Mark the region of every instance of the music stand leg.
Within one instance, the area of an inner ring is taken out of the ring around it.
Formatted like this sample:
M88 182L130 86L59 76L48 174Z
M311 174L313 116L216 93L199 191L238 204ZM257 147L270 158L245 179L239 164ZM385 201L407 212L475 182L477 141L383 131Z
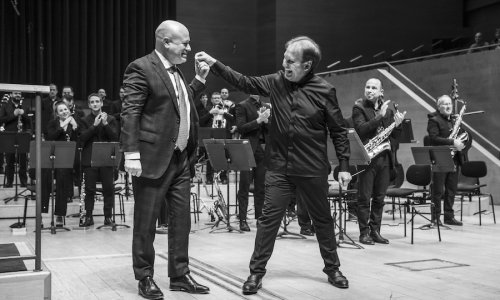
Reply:
M290 221L288 221L287 217L287 213L286 211L283 217L283 231L279 232L276 236L276 239L281 238L294 238L305 239L307 238L303 235L299 233L295 233L288 231L287 226L289 225Z
M351 247L345 247L343 248L364 249L364 247L363 247L354 241L347 233L345 229L346 222L345 221L346 217L344 215L344 226L342 226L343 219L342 218L342 212L344 208L343 204L341 203L345 200L341 199L339 199L339 238L337 244L338 247L342 247L343 244L353 246ZM348 241L344 240L344 236L347 237Z

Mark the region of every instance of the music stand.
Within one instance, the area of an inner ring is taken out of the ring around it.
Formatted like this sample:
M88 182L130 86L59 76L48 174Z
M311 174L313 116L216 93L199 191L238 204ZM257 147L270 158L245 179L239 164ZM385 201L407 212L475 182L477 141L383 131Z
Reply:
M17 201L20 195L27 190L25 190L20 193L18 191L19 154L28 153L30 148L30 141L31 137L30 133L26 132L11 132L8 131L4 132L0 132L0 140L2 141L0 144L0 153L14 153L14 162L15 170L14 168L15 190L15 196L4 198L4 203L8 203L12 200Z
M122 226L130 229L130 226L123 224L116 224L115 219L115 196L114 192L115 188L115 169L119 167L120 162L122 154L120 151L118 142L93 142L92 146L91 163L91 167L112 167L112 181L113 201L112 212L113 220L112 224L98 226L97 229L100 229L104 227L111 227L112 231L117 231L116 226Z
M209 159L215 171L227 170L226 171L232 170L237 171L245 170L247 171L256 166L256 165L251 146L247 139L236 140L214 139L205 139L204 142ZM240 233L244 233L240 230L235 228L230 225L229 192L229 183L227 187L228 190L227 195L228 199L227 204L227 219L217 221L212 228L214 227L218 227L219 222L222 221L226 223L226 227L214 229L210 232L226 229L230 232L235 231ZM215 185L218 193L219 199L218 201L224 201L218 183L218 178L214 175L214 181L217 181Z
M350 145L350 154L349 163L353 165L367 165L371 162L368 154L365 148L358 135L352 127L348 131L348 137ZM342 209L343 211L342 202L346 202L347 193L341 189L342 187L339 182L339 237L337 243L338 247L342 247L342 244L347 244L352 246L358 249L363 249L363 247L357 243L347 234L346 229L346 218L344 215L344 222L342 222ZM326 143L329 147L327 148L329 161L333 165L339 165L338 159L332 143ZM351 175L356 176L363 171ZM345 237L349 240L347 241L343 238Z
M399 137L399 143L415 143L417 142L414 138L412 126L411 119L404 119L401 124L402 128L401 134Z
M73 168L76 144L76 142L66 141L41 141L41 168L51 169L51 226L47 228L43 228L40 230L50 230L51 234L56 234L56 230L59 229L70 231L70 229L63 226L59 227L54 225L55 195L55 187L54 183L55 173L55 169L60 169ZM36 153L35 141L31 141L30 146L30 162L32 165L36 165ZM41 201L41 195L37 194L37 201Z
M451 150L449 146L425 146L421 147L411 147L413 157L414 157L415 164L419 164L430 165L432 173L439 172L452 172L456 171L456 167L451 155ZM420 229L429 229L433 227L432 223L425 225L421 226ZM433 175L431 174L430 192L432 198ZM439 235L439 239L441 242L440 232L440 228L439 222L436 222ZM442 225L441 226L447 229L451 229L448 226ZM420 214L424 219L425 217ZM433 213L431 210L431 214Z

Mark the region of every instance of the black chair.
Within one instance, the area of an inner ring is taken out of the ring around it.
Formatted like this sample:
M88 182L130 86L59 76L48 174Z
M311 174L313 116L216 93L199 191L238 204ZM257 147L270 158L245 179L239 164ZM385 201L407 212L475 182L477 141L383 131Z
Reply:
M387 197L391 198L391 202L385 202L392 205L392 209L388 211L392 213L392 217L394 221L395 219L395 210L396 210L395 206L398 205L400 218L402 217L401 211L400 192L401 194L400 188L404 182L405 177L404 170L403 166L401 164L397 164L395 168L395 178L391 183L388 188L386 192L386 197ZM398 203L396 205L396 198L398 199Z
M411 244L413 244L414 236L414 218L418 215L430 221L420 210L420 208L429 207L431 212L434 210L434 205L431 200L430 190L427 187L431 184L432 176L431 165L410 165L406 172L406 179L408 183L417 186L417 188L393 188L390 192L390 197L401 198L406 198L405 202L398 205L404 205L407 209L411 209ZM404 218L404 235L406 238L406 212L403 214ZM439 239L441 241L440 229L439 222L436 222Z
M468 161L463 164L461 168L461 172L463 176L467 178L472 179L472 182L470 183L464 181L458 182L457 193L461 195L461 215L460 219L462 220L463 214L463 205L464 197L467 196L469 197L469 202L471 202L473 196L478 196L479 211L473 214L479 214L479 225L482 226L482 219L481 215L487 211L481 209L481 196L488 196L490 199L490 204L492 208L494 223L496 225L496 218L494 208L494 203L492 195L488 193L482 193L480 188L487 186L486 184L481 184L479 179L485 177L487 174L487 167L485 161Z

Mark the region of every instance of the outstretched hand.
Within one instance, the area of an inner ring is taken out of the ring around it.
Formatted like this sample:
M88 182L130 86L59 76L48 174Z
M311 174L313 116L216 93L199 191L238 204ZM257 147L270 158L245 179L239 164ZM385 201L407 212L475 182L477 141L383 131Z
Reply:
M208 54L202 51L195 54L195 57L196 61L200 63L203 62L207 63L211 68L216 61L217 60Z

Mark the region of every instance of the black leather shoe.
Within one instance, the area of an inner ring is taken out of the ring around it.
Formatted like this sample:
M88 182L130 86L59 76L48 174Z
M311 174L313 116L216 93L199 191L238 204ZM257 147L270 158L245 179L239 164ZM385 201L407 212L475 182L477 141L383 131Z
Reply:
M444 220L444 224L449 225L458 226L462 226L463 224L462 222L455 219L456 218L452 218L450 219L446 219Z
M379 232L375 231L376 232L371 232L370 236L372 240L376 243L387 244L389 244L389 240L382 237Z
M336 270L328 276L328 281L333 285L339 288L347 288L349 287L347 278L342 274L340 270Z
M85 218L83 226L86 227L90 227L88 226L94 225L93 216L91 215L86 215Z
M250 228L247 222L245 221L241 221L240 219L240 230L243 231L248 231L246 232L250 231Z
M263 275L251 274L247 279L243 285L242 290L242 291L244 295L256 294L258 290L262 287L262 281Z
M190 274L184 274L186 275L170 279L170 290L175 291L184 291L193 294L206 294L210 291L208 287L199 284L194 280Z
M374 242L372 238L367 234L362 234L361 236L360 234L359 241L360 243L368 245L374 245Z
M114 223L111 217L105 217L104 221L104 225L112 225L110 226L114 225Z
M138 294L147 299L163 299L163 294L151 276L147 276L138 282Z
M301 235L310 236L314 236L314 233L311 228L303 227L305 228L301 228L300 233Z

